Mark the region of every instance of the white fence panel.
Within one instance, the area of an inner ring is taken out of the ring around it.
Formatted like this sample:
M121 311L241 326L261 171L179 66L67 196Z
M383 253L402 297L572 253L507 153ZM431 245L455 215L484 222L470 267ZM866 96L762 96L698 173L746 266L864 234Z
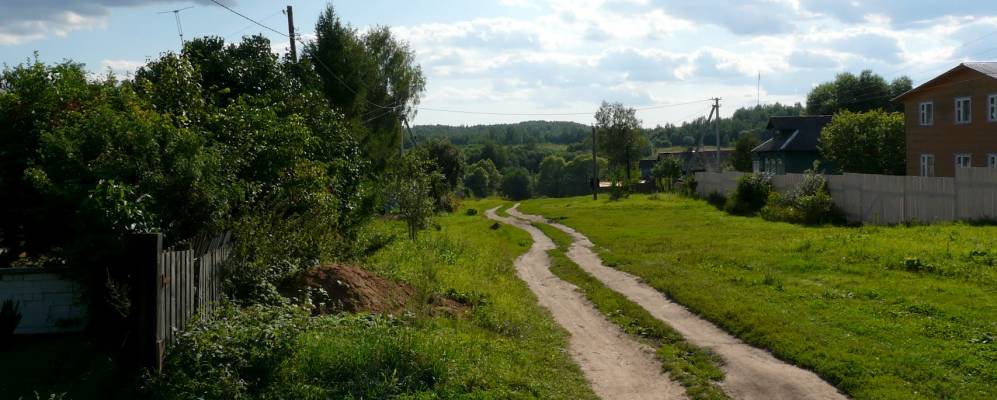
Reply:
M697 172L695 175L697 183L697 193L701 196L706 196L715 192L722 193L726 195L733 193L736 188L737 182L744 173L732 171L718 173L706 172Z
M954 178L940 177L927 177L907 176L906 180L905 197L905 218L907 222L920 222L929 223L955 220L956 187Z
M860 174L826 175L829 191L835 204L845 215L849 221L873 224L895 224L909 222L939 222L959 220L997 220L997 169L975 168L958 169L956 178L942 177L924 177ZM737 172L711 173L702 172L696 174L700 196L719 191L729 196L736 188L737 180L744 174ZM783 193L793 190L802 181L803 175L799 174L774 175L772 182L774 189Z
M905 221L904 213L905 181L906 177L900 176L893 176L861 174L862 184L860 196L862 204L862 221L877 224L897 224Z
M829 191L836 206L844 213L847 220L853 222L863 222L862 186L862 179L860 175L849 174L847 175L831 175L827 176Z
M803 181L803 174L786 174L784 175L774 175L772 178L772 184L775 190L782 193L793 191Z
M997 169L977 168L960 168L956 170L955 184L958 189L958 193L956 201L956 218L966 220L997 219Z

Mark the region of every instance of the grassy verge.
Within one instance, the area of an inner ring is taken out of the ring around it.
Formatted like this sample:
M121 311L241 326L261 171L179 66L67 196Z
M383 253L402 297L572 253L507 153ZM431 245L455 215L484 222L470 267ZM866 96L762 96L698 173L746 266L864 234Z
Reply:
M671 298L751 344L771 350L776 356L813 370L851 397L862 399L923 399L934 398L989 399L997 397L997 343L993 343L997 330L997 227L959 224L906 227L806 227L727 215L702 202L666 195L657 201L640 195L620 202L595 201L585 198L532 200L522 203L522 211L556 218L590 236L607 264L636 275Z
M697 400L729 398L715 385L725 377L720 367L722 361L712 352L689 344L683 337L661 321L655 318L645 310L622 295L610 289L579 267L566 256L564 252L571 244L571 238L563 232L546 224L535 224L549 237L553 239L559 248L548 252L552 259L552 272L560 278L580 288L597 309L626 333L637 337L658 349L657 354L662 363L663 370L684 386L690 398Z
M513 263L516 257L528 250L532 242L527 234L521 230L503 225L491 230L493 223L484 216L484 211L503 203L497 200L467 201L461 211L437 219L442 228L439 232L424 232L417 242L398 240L366 261L367 268L412 284L417 290L436 292L473 306L468 318L425 317L417 319L412 325L414 329L449 345L435 345L436 352L443 352L461 366L452 372L450 387L459 388L455 393L501 398L553 398L590 399L595 397L581 372L566 353L567 335L539 305L527 287L516 275ZM469 208L477 209L477 215L469 216L464 211ZM401 229L399 224L389 223L386 229Z
M406 239L404 226L399 221L377 221L368 233L373 241L388 244L361 261L366 268L413 286L415 300L427 302L402 315L341 315L314 317L298 306L282 305L224 309L216 317L181 334L182 345L168 359L167 376L151 381L150 390L156 397L170 399L192 398L213 399L241 398L278 399L379 398L418 399L438 398L567 399L596 399L582 373L566 353L567 335L538 304L526 285L517 276L512 262L533 243L524 231L502 225L494 228L481 211L501 203L494 201L468 202L462 211L437 218L439 228L421 232L416 242ZM435 312L427 303L442 296L464 304L465 310L456 314ZM467 208L475 208L478 213L467 213Z

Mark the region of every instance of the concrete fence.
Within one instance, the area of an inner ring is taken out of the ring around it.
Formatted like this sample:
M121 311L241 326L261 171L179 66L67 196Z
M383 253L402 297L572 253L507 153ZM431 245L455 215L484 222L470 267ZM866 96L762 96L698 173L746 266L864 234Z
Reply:
M924 177L857 174L827 175L828 189L835 203L845 214L849 221L873 224L893 224L911 222L932 222L997 219L997 169L979 168L963 168L957 170L956 177ZM736 172L713 173L702 172L695 175L699 185L696 192L704 196L716 191L729 196L736 188L737 180L744 174ZM773 188L780 192L788 192L797 187L803 178L802 174L774 175L772 179Z
M58 271L39 268L0 268L0 301L12 300L19 304L19 309L22 319L14 334L39 334L73 332L82 330L85 324L86 310L83 287L76 282L64 276Z

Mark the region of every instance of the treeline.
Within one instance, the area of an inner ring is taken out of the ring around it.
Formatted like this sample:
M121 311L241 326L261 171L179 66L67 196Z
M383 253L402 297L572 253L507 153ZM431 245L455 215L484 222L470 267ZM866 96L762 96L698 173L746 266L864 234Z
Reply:
M574 122L554 121L528 121L512 124L478 125L468 126L422 125L413 127L413 133L419 138L447 138L452 144L461 145L495 143L505 145L533 144L542 143L569 144L581 142L591 135L591 127Z

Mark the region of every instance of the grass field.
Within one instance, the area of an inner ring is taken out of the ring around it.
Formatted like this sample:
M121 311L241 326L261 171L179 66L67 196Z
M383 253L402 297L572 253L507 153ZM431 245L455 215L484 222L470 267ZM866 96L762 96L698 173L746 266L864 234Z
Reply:
M909 227L806 227L726 215L703 202L670 196L655 200L640 195L618 203L584 198L531 200L523 203L521 210L560 220L592 238L606 264L637 275L668 296L748 342L770 350L779 357L813 370L851 397L862 399L991 399L997 396L997 273L997 228L959 224Z

